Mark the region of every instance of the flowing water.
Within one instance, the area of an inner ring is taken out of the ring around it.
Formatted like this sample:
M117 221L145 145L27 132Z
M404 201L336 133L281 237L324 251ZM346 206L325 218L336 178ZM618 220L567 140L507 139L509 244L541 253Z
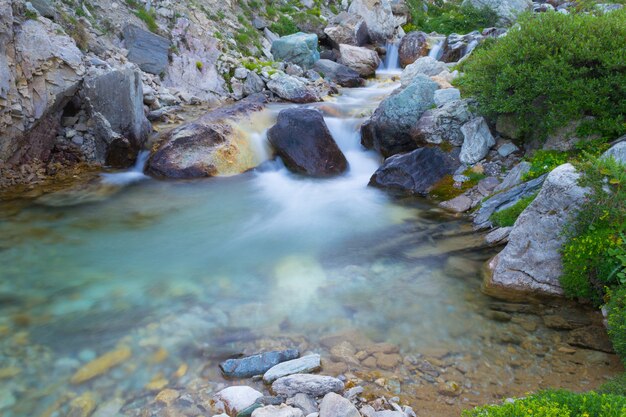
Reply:
M335 100L313 106L324 112L329 129L350 162L350 171L334 179L308 179L291 174L277 161L268 161L252 172L233 177L186 181L155 181L141 174L145 154L130 172L104 174L94 189L63 197L0 203L0 414L6 417L84 415L81 404L96 402L96 416L189 415L182 409L166 415L154 397L164 388L173 388L207 410L211 393L229 383L219 375L218 362L234 355L290 346L323 354L325 374L340 375L366 387L366 396L398 396L414 406L419 416L458 415L460 409L547 386L589 389L619 370L614 355L582 349L562 349L569 333L545 328L541 315L561 313L562 305L534 306L499 304L481 294L479 272L484 261L492 255L465 220L447 216L426 200L395 200L366 184L382 160L360 146L359 125L398 84L388 80L345 91ZM283 105L270 106L266 123L249 133L262 158L268 155L264 132Z
M392 42L386 44L386 53L384 59L380 64L379 67L376 71L378 75L392 75L396 74L401 70L400 66L399 57L399 45L396 43L390 43Z

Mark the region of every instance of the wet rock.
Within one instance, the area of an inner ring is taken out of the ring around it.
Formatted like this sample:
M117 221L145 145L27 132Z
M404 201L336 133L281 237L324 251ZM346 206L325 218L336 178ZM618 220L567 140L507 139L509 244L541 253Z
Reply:
M350 342L344 341L332 347L330 352L332 360L339 362L343 362L354 365L358 365L360 363L355 356L356 350L354 346Z
M294 34L282 37L272 42L271 52L276 60L290 62L298 65L303 68L307 69L312 67L316 61L320 59L318 48L318 38L316 34L310 34L299 32Z
M12 407L16 404L17 400L13 392L9 389L8 385L0 388L0 410L8 409Z
M282 99L296 103L307 103L320 101L320 98L315 90L308 87L306 83L295 77L286 74L282 74L274 78L267 83L267 87L274 93Z
M281 111L278 117L277 122L268 132L268 139L289 170L294 172L311 176L326 176L339 174L346 170L348 165L345 157L333 139L321 113L313 109L295 108Z
M132 353L131 348L124 346L106 353L81 367L71 378L70 381L73 384L80 384L106 373L114 367L120 365L131 357Z
M294 396L286 401L286 404L300 409L306 417L307 416L312 413L316 413L318 410L318 406L314 398L306 394L299 393Z
M217 412L225 412L232 417L235 417L238 413L254 404L258 398L262 397L262 394L250 387L244 386L232 386L224 389L215 394L214 399Z
M460 159L464 164L469 165L475 164L484 158L488 153L490 148L495 145L495 141L484 118L482 117L478 117L468 122L461 127L461 132L463 133L464 139L461 150Z
M465 35L452 34L447 37L442 47L442 51L441 61L448 63L457 62L472 52L479 42L483 40L483 36L477 31L475 31Z
M320 355L316 354L310 354L312 355L307 355L300 358L291 360L277 364L268 370L263 376L263 380L266 384L270 384L279 378L290 375L300 373L307 373L316 371L321 368L321 362Z
M447 175L452 175L460 165L458 159L438 148L421 148L406 154L396 155L388 158L370 179L369 185L398 191L411 194L426 195L435 184Z
M499 24L508 25L514 22L519 14L525 11L528 11L532 9L532 0L464 0L462 5L470 4L478 8L488 7L489 8L496 12L499 17Z
M504 244L508 242L508 237L513 227L500 227L502 228L497 228L492 231L485 236L485 241L490 245L497 245Z
M400 43L398 51L399 55L400 64L403 68L415 62L419 58L428 55L429 50L428 39L428 35L423 32L417 31L415 32L410 32L403 37Z
M467 211L471 208L472 204L472 199L464 195L460 195L450 200L446 201L439 204L442 208L458 213L462 213Z
M448 70L448 68L445 63L438 61L431 57L427 56L418 59L413 63L409 65L402 71L401 78L401 85L404 86L411 84L415 77L421 74L429 76L436 76L441 73Z
M298 358L300 352L296 349L290 349L286 350L267 352L239 359L230 359L223 362L219 365L223 373L226 377L245 378L263 374L271 368L283 362Z
M390 96L383 100L370 119L361 126L362 144L367 148L374 148L384 156L388 157L395 154L414 150L418 145L410 130L416 125L424 112L434 105L434 93L437 89L437 85L425 75L417 75L412 83L405 88L395 92Z
M381 410L383 411L378 411L374 413L373 412L373 417L406 417L405 413L401 411L389 410Z
M272 405L256 409L252 414L252 417L304 417L302 410L285 405L276 406Z
M564 225L585 197L587 190L579 186L577 182L580 175L571 164L565 164L558 167L548 175L536 199L522 212L509 235L509 241L505 249L490 261L483 287L488 294L502 297L528 294L561 295L563 291L559 281L562 271L561 256L560 251L564 238L561 232Z
M474 227L477 229L487 228L491 226L490 218L493 213L511 206L521 199L531 195L538 191L541 187L547 175L544 175L535 179L523 183L501 192L495 194L491 197L481 203L481 205L474 214Z
M442 106L447 103L455 101L460 100L461 96L459 90L455 88L448 88L446 89L440 89L435 91L434 98L435 105L438 107Z
M435 109L427 109L420 118L416 126L411 131L412 136L420 143L425 144L439 144L447 142L455 146L462 146L464 138L461 127L472 118L472 114L469 110L469 102L466 100L459 100L446 103Z
M294 396L299 393L307 394L316 397L320 397L332 392L341 392L344 388L343 382L336 378L320 375L300 374L296 374L277 379L272 385L272 391L278 395L289 397Z
M390 354L380 352L374 354L377 364L380 368L390 370L395 368L401 361L400 355L394 353Z
M384 43L392 37L396 28L395 20L389 0L353 0L347 11L351 14L360 16L365 20L370 38L373 42Z
M340 44L344 44L356 46L363 46L369 42L369 34L367 25L361 16L345 12L341 12L331 20L331 23L324 30L324 32L328 37L334 49L338 49Z
M261 78L256 73L251 71L247 75L243 84L243 93L244 97L258 93L262 93L265 88L265 84Z
M315 70L324 75L324 77L344 87L358 87L363 85L364 81L361 77L358 72L344 65L325 59L321 59L315 63L314 68Z
M266 101L265 97L261 95L253 95L235 104L216 109L192 122L184 124L165 134L160 146L149 158L146 170L148 174L158 177L177 178L194 178L239 173L256 166L256 158L246 139L240 136L238 125L245 122L255 113L263 109Z
M130 24L125 27L123 31L125 46L128 51L128 60L138 65L142 71L157 75L164 73L168 64L168 53L170 46L170 41L165 38L140 28L140 27Z
M373 76L380 63L380 59L378 55L375 51L366 48L343 44L339 45L340 56L337 62L350 68L357 72L360 76L365 77Z
M87 108L92 122L95 126L95 159L99 162L124 167L132 165L138 152L143 146L151 131L151 126L144 113L142 80L139 72L128 69L111 71L100 75L91 75L85 78L82 91L87 101Z
M589 326L573 330L568 334L567 343L574 346L610 353L614 352L612 345L609 339L605 328L601 326Z
M361 417L355 406L347 399L335 393L332 392L325 395L320 405L319 417Z
M70 409L68 413L67 417L87 417L91 416L96 406L96 402L92 393L88 391L77 397L73 399L70 403Z

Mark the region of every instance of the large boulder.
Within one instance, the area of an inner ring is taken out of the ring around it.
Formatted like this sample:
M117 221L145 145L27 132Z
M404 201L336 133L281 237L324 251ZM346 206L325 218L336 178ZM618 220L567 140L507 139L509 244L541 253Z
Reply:
M291 171L305 175L319 177L339 174L345 171L348 165L347 160L333 139L320 112L314 109L294 108L280 111L276 124L267 132L268 140L286 165Z
M609 158L611 157L622 164L626 164L626 136L619 139L622 140L614 145L602 155L602 158Z
M271 79L267 84L268 89L282 99L296 103L308 103L322 100L321 99L316 91L308 86L304 81L296 77L285 74L280 74Z
M586 196L588 190L578 185L579 174L571 164L564 164L553 170L547 177L540 192L534 201L524 210L515 223L510 233L508 245L489 262L483 285L485 292L492 296L511 299L518 299L529 295L561 295L563 291L559 281L562 271L562 260L560 251L565 239L562 232L565 226Z
M123 29L124 42L125 46L128 51L128 60L138 65L142 71L158 75L165 73L168 63L168 54L171 43L168 39L145 30L135 25L129 24Z
M373 148L386 157L399 153L413 150L419 145L411 133L412 128L417 125L419 120L423 113L434 105L434 93L437 89L437 84L424 75L419 75L414 78L413 82L403 89L398 90L381 102L370 119L361 126L362 144L367 148Z
M486 7L495 11L499 17L499 23L503 25L508 25L514 22L519 14L523 12L532 10L533 5L532 0L464 0L462 5L466 5L470 4L479 9Z
M428 56L426 56L418 59L413 63L407 66L401 73L401 85L404 86L409 85L416 76L420 74L431 76L435 76L443 72L448 70L448 67L442 62Z
M19 165L34 160L48 162L56 145L56 137L61 128L61 118L63 109L78 90L85 71L82 61L84 56L71 38L65 34L61 27L47 19L29 19L20 23L13 17L13 5L18 1L0 1L0 162L10 165Z
M176 22L171 31L172 40L176 48L170 52L171 60L167 68L164 85L175 88L215 105L223 97L227 95L226 84L216 67L221 52L219 48L219 41L213 37L208 35L205 28L200 24L181 17ZM249 94L262 91L255 87L251 93L248 87Z
M490 131L488 124L483 117L478 117L471 120L461 127L461 131L464 137L460 157L461 162L467 165L471 165L476 163L483 159L488 153L492 146L494 146L496 142Z
M344 65L325 59L321 59L315 63L314 68L317 72L321 73L326 78L344 87L358 87L364 85L364 80L358 72Z
M354 70L362 76L365 77L369 77L374 75L376 70L380 64L380 59L377 53L371 49L343 44L339 45L340 56L338 62Z
M400 64L403 68L415 62L419 58L429 54L428 34L420 31L414 31L416 32L411 32L404 36L401 41L398 49Z
M411 134L418 143L427 144L439 144L447 142L455 146L462 146L464 138L461 127L470 120L473 116L469 109L469 100L456 100L444 104L440 107L426 110L421 117L415 127L411 130ZM436 90L439 91L447 91L445 90Z
M250 120L251 116L263 109L267 99L261 94L251 96L232 105L223 107L212 111L192 122L184 124L166 133L163 138L159 147L149 158L146 170L148 174L158 177L177 178L194 178L236 174L255 167L259 162L247 137L240 129L240 125Z
M437 182L447 175L451 175L460 167L460 162L453 154L447 153L437 147L432 148L420 148L406 154L395 155L387 159L384 163L374 174L370 180L369 185L409 194L426 195Z
M392 38L395 31L396 23L389 0L353 0L348 9L349 13L361 16L365 20L371 40L378 43L384 43Z
M345 12L341 12L331 20L330 24L324 29L324 32L327 36L332 46L336 49L338 49L340 44L346 44L356 46L362 46L368 43L369 39L369 35L367 25L362 17Z
M89 123L94 125L95 140L94 147L94 160L115 166L128 166L132 164L139 150L141 150L151 131L151 126L144 113L143 100L143 89L141 75L138 71L127 69L110 71L102 74L90 74L84 80L82 92L90 119Z
M311 68L316 61L320 59L318 48L318 38L316 34L308 34L299 32L294 34L282 37L272 42L271 51L275 59L290 62L296 64L305 69Z

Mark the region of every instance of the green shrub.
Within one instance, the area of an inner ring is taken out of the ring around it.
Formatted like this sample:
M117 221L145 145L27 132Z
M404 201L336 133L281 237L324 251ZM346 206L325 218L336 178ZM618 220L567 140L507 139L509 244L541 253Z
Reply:
M569 161L569 153L551 150L537 150L528 161L531 165L529 171L522 176L522 181L527 181L538 177L553 170L555 168Z
M462 6L460 0L454 0L445 2L441 1L434 1L426 3L422 0L407 0L406 3L409 9L411 16L411 21L402 28L414 30L420 30L426 32L437 32L443 34L459 33L462 34L488 27L496 26L498 19L497 13L488 7L481 8L477 8L471 5Z
M522 16L519 21L521 28L510 30L507 35L476 50L460 67L465 74L456 81L464 94L476 97L482 112L493 117L508 113L512 114L526 140L534 137L543 138L549 133L573 120L577 120L585 116L596 117L587 131L597 132L606 137L617 137L626 132L626 45L626 9L598 16L591 14L564 15L559 13L546 13Z
M593 158L579 166L583 173L580 184L590 188L589 197L583 202L566 232L566 241L562 248L563 262L563 274L561 278L561 284L567 296L589 299L597 305L601 304L607 287L626 284L623 273L626 266L626 249L624 239L626 232L626 168L611 158L607 159Z
M509 207L494 213L491 215L490 219L493 224L498 227L508 227L513 226L515 222L520 215L532 202L536 197L537 193L528 196L521 199L513 205Z
M598 390L599 393L626 396L626 373L622 373L622 374L603 384Z
M613 290L608 290L607 296L608 300L607 306L608 334L615 351L620 357L623 363L626 363L626 287L620 287ZM622 378L604 386L604 390L619 391L623 394L626 389L626 379L623 375Z
M621 417L626 415L626 398L618 395L602 394L591 392L580 394L562 390L556 391L544 391L506 404L485 406L463 412L463 417Z
M270 27L271 30L281 36L285 36L293 34L298 32L299 30L295 23L289 16L285 15L281 15L278 20L278 21L271 24Z
M154 10L150 11L146 11L145 9L141 8L134 12L135 15L146 24L147 28L152 32L157 32L158 28L156 21L156 14Z

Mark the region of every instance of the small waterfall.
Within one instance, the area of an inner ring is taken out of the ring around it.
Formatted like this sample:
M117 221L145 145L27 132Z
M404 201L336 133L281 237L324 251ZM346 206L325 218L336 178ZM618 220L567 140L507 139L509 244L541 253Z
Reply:
M149 156L149 151L144 150L139 152L134 166L128 170L123 172L102 174L102 183L107 184L121 186L129 184L149 178L143 172Z
M378 73L396 73L402 71L399 62L399 58L398 45L390 42L386 46L386 54L384 59L379 66L377 70Z
M437 60L441 58L443 52L442 48L445 41L445 37L432 46L432 47L429 52L428 56Z

